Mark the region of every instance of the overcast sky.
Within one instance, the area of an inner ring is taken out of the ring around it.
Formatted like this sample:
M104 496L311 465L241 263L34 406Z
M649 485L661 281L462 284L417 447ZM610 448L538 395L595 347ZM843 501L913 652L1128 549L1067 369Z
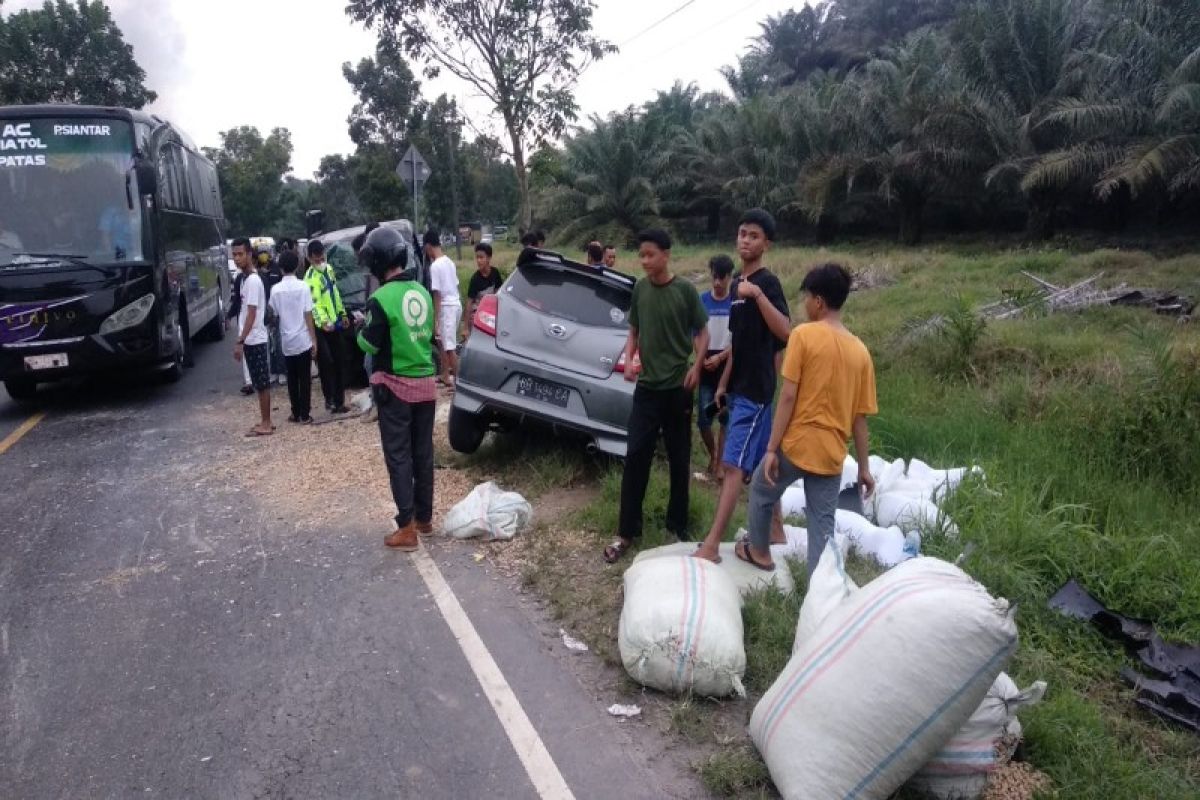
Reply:
M265 133L278 126L290 128L295 148L293 163L295 176L309 178L325 154L352 152L345 121L355 100L341 73L341 64L373 54L376 36L351 22L344 12L345 0L106 0L159 98L151 109L178 124L201 145L219 145L219 132L242 124L254 125ZM697 83L703 90L726 88L717 69L734 61L767 15L801 5L803 0L694 0L653 30L633 38L656 21L684 5L687 0L598 0L594 26L598 35L622 46L621 52L593 66L581 79L576 95L583 119L645 102L677 80ZM455 96L473 117L498 130L490 107L454 78L423 82L423 94L431 100L443 91ZM41 0L10 0L3 5L7 12L41 5Z

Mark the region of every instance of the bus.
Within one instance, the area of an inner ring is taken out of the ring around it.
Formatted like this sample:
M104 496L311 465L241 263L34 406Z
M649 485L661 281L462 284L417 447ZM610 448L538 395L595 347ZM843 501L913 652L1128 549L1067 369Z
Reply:
M223 339L231 285L223 210L215 167L183 132L158 116L123 108L56 105L0 107L0 377L13 400L31 400L39 383L82 374L160 366L168 380L178 380L192 363L193 338Z

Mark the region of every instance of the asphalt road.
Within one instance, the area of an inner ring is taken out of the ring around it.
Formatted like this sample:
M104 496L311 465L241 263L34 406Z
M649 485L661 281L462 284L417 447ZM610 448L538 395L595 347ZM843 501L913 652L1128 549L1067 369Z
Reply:
M215 486L194 477L220 455L215 443L240 434L246 418L215 425L196 409L237 385L239 374L224 345L208 345L197 351L198 366L179 384L165 387L147 379L104 380L59 387L40 404L48 415L0 457L0 798L148 797L229 798L535 798L539 794L410 557L384 550L377 531L334 519L318 530L298 526L271 503L257 475L239 485ZM434 548L435 558L576 798L698 797L687 771L603 711L612 700L587 683L554 636L554 628L502 583L473 568L461 550ZM0 393L0 440L32 414Z

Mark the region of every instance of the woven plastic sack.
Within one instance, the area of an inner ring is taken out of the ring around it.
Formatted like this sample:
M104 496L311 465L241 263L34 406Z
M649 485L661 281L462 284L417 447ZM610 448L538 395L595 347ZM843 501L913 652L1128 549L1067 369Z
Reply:
M487 482L476 486L465 498L453 507L443 520L443 531L451 537L462 539L482 537L489 540L510 540L521 530L529 525L532 519L532 508L521 494L501 490L494 482Z
M713 697L745 694L742 682L746 666L740 598L736 584L717 564L687 556L665 556L634 563L624 574L624 603L618 630L619 649L626 672L638 683L674 694L692 693Z
M1046 689L1046 683L1039 680L1024 690L1020 689L1007 674L1001 673L992 684L982 702L964 725L909 782L909 786L935 800L976 800L983 795L991 771L1010 761L1022 731L1016 712L1041 701Z
M1017 645L1017 632L1006 601L993 599L986 590L954 565L933 558L917 558L904 562L857 591L835 607L806 640L800 642L787 666L753 711L749 730L782 796L787 799L838 798L885 800L932 758L974 712Z
M722 560L718 566L732 579L742 597L765 587L773 587L788 596L794 591L794 582L792 574L785 560L791 551L789 545L771 545L771 550L776 569L771 572L767 572L743 561L734 554L735 543L727 542L720 545L719 552ZM633 560L636 564L648 559L670 556L686 556L696 551L696 545L692 542L680 542L643 551Z

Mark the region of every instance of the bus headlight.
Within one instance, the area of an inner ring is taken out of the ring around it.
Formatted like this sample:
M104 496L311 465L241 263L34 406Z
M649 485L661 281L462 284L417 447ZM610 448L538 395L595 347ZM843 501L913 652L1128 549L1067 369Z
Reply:
M151 292L110 315L100 326L100 334L112 334L141 324L148 316L153 308L156 296Z

